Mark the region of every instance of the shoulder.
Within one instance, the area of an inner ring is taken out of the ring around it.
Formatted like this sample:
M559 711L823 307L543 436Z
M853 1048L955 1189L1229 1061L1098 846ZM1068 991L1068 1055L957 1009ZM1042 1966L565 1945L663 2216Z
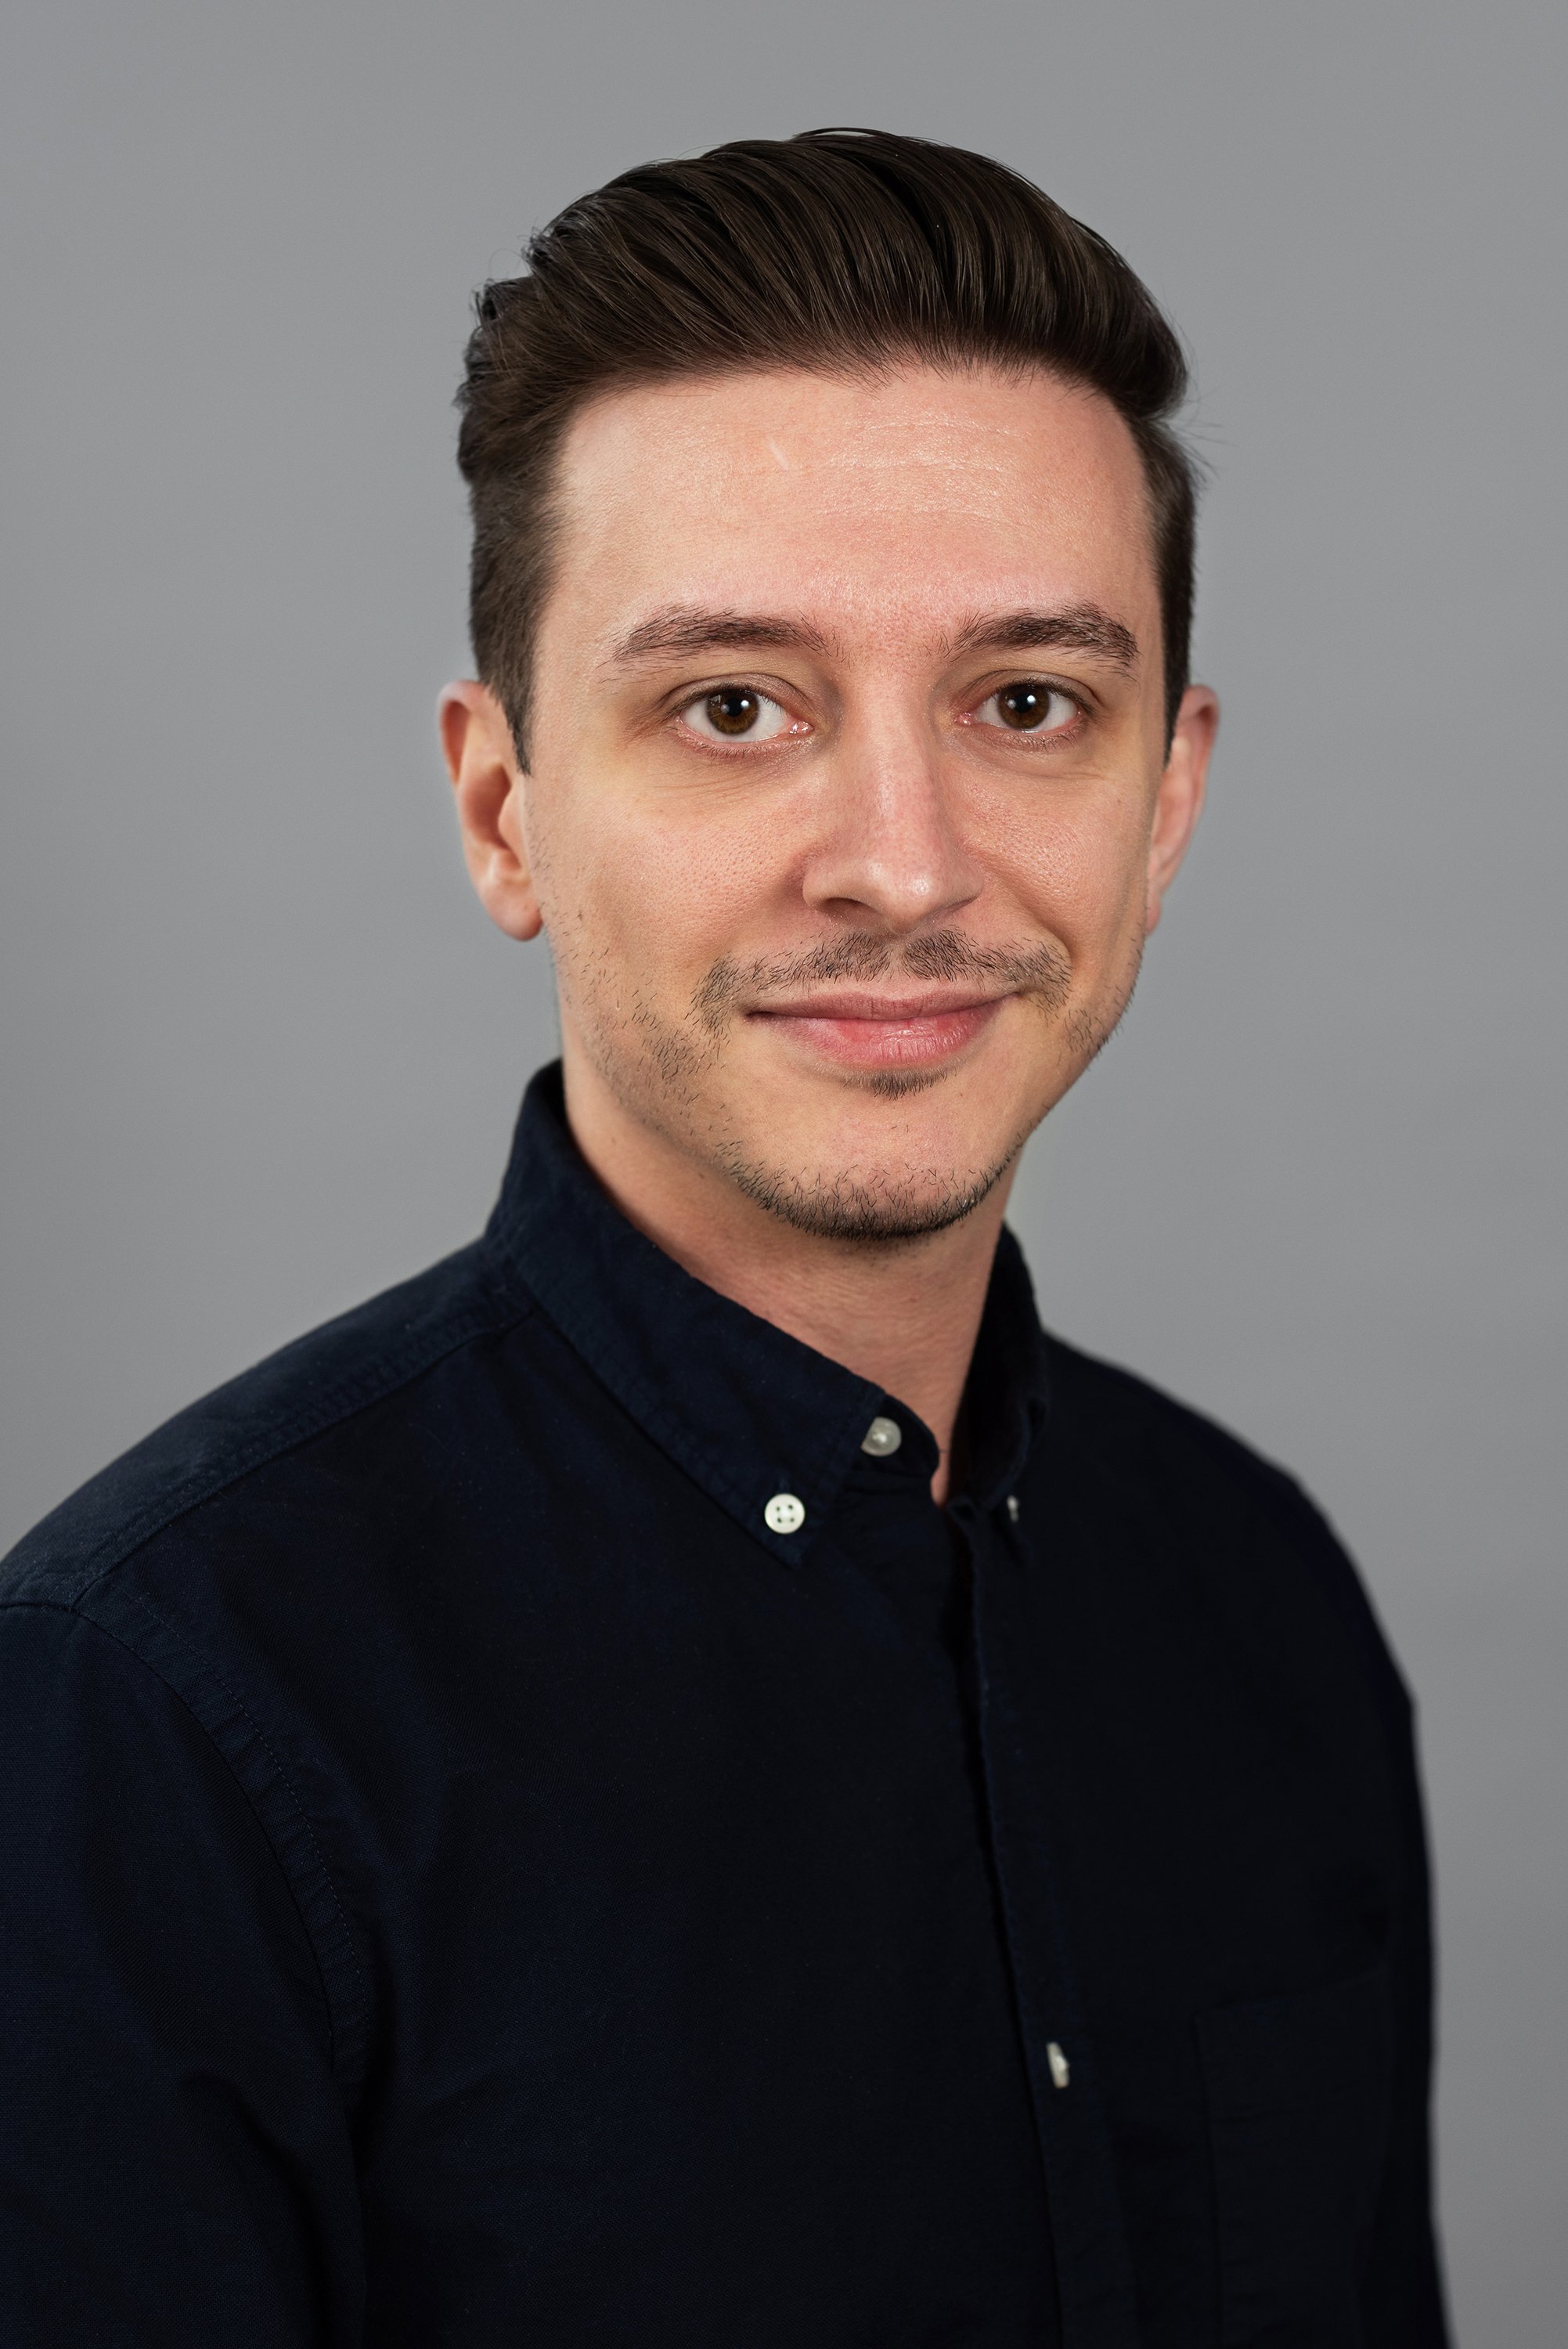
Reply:
M1321 1539L1334 1540L1326 1519L1292 1475L1208 1416L1127 1369L1086 1353L1053 1335L1048 1340L1053 1413L1071 1423L1075 1444L1107 1468L1140 1467L1150 1475L1178 1480L1195 1499L1207 1491L1217 1502L1227 1496L1249 1501L1270 1516Z
M1088 1354L1052 1336L1047 1339L1053 1420L1077 1483L1092 1507L1111 1506L1140 1523L1146 1533L1200 1559L1204 1578L1217 1594L1233 1593L1249 1608L1265 1602L1284 1612L1302 1609L1333 1618L1361 1655L1385 1701L1403 1713L1409 1700L1360 1575L1327 1516L1292 1474L1211 1418L1127 1369Z
M352 1874L356 1837L352 1754L335 1726L387 1610L387 1556L419 1539L452 1438L496 1376L491 1356L531 1314L527 1299L492 1273L480 1243L304 1337L181 1413L62 1503L0 1566L0 1705L29 1748L38 1791L29 1798L15 1775L0 1817L0 1841L14 1832L17 1804L53 1813L90 1763L101 1790L122 1779L147 1791L152 1817L213 1820L214 1848L239 1848L232 1805L247 1807L271 1851L315 1952L341 2077L356 2077L369 2027L368 1978L344 1887ZM78 1842L88 1836L92 1804L75 1806Z
M421 1409L421 1388L434 1371L528 1317L527 1299L491 1280L483 1247L478 1243L302 1337L181 1411L89 1480L38 1524L0 1565L0 1609L18 1605L76 1607L103 1576L182 1522L230 1498L240 1503L263 1476L276 1493L278 1465L335 1438L352 1449L355 1423L379 1408L413 1416Z

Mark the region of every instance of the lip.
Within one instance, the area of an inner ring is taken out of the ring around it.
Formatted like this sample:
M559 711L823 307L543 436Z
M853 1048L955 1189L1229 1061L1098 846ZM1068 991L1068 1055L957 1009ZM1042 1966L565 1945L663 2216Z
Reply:
M889 997L862 992L831 993L754 1009L749 1016L815 1054L849 1069L906 1070L936 1066L957 1056L987 1029L1009 996L979 999L953 990L935 990L917 996Z

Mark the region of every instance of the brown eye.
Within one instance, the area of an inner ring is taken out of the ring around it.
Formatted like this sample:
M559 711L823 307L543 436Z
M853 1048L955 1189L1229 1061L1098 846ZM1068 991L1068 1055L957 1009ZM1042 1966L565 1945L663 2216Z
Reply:
M745 740L754 743L770 740L789 731L790 722L787 711L774 699L752 688L738 684L725 684L708 692L687 706L682 714L684 723L695 733L710 740Z
M1048 691L1032 684L1019 683L1005 688L996 696L997 712L1002 723L1016 730L1029 730L1038 726L1043 720L1050 697Z
M974 715L982 724L1001 726L1014 732L1040 736L1060 732L1070 727L1078 714L1078 705L1064 691L1041 682L1018 679L991 695Z
M761 709L761 698L748 688L740 687L725 687L708 695L704 705L706 714L717 731L730 737L744 735L754 729Z

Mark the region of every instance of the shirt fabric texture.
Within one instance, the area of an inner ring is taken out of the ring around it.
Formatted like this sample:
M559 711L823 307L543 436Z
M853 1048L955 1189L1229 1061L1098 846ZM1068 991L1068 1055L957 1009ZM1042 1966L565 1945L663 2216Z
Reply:
M903 1403L694 1280L621 1217L574 1151L553 1070L531 1086L501 1197L482 1240L220 1389L144 1442L42 1523L0 1573L0 2335L11 2349L1440 2349L1445 2338L1429 2209L1429 1903L1409 1707L1351 1565L1296 1485L1195 1413L1041 1331L1017 1246L1003 1236L965 1402L966 1477L945 1511L930 1500L934 1438ZM804 1507L798 1530L776 1533L763 1512L781 1494ZM861 1449L874 1416L902 1432L891 1454Z

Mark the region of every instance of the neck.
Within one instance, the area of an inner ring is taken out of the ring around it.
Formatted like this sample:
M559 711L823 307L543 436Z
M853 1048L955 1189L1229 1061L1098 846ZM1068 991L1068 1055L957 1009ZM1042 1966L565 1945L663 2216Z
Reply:
M899 1242L841 1241L799 1230L743 1195L727 1177L634 1118L570 1049L565 1061L567 1121L586 1162L627 1218L694 1277L871 1382L882 1386L919 1414L936 1439L941 1457L932 1490L938 1504L948 1495L954 1433L985 1301L1011 1179L1011 1171L971 1214L942 1231Z

